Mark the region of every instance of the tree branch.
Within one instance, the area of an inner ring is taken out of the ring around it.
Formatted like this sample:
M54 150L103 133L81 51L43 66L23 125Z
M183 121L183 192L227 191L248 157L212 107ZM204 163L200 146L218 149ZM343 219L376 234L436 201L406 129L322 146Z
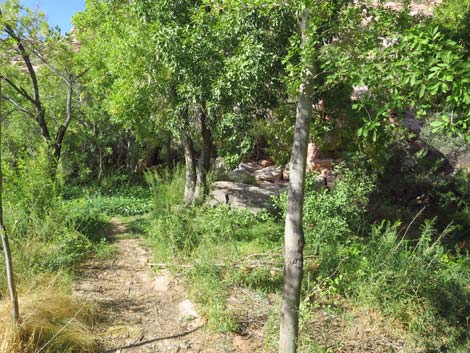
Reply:
M13 29L9 24L5 24L5 32L13 39L14 39L17 45L17 48L26 66L31 80L33 85L34 95L34 100L35 104L39 110L42 110L40 97L37 78L36 73L33 66L29 55L24 46L23 42L21 38ZM1 10L0 11L0 15L2 15Z
M62 145L65 134L72 119L72 109L73 87L73 82L69 81L67 83L67 93L66 114L66 118L62 125L58 129L55 140L56 150L56 158L59 159L60 157Z
M82 72L75 76L75 79L78 79L85 75L89 70L89 68L86 68L86 69L82 71Z
M55 74L63 80L68 84L70 80L67 76L62 73L47 61L39 50L35 48L32 42L30 41L33 53L40 59L43 64Z
M10 79L4 76L0 76L0 79L2 79L6 82L19 94L28 100L34 105L36 105L35 102L34 98L29 95L24 88L20 87L19 87Z
M31 117L34 117L34 114L25 108L23 107L17 102L13 99L9 97L2 95L0 98L1 98L9 102L14 106L15 106L17 110L26 114Z

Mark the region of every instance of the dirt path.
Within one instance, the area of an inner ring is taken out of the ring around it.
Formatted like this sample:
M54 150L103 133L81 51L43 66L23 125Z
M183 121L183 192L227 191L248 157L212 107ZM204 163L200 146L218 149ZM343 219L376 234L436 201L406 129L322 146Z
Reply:
M91 259L83 265L81 280L74 285L75 294L90 302L97 304L102 318L95 328L101 347L100 353L157 353L162 352L177 353L264 353L262 331L244 335L230 334L210 334L205 329L204 322L187 296L184 286L168 272L163 271L156 275L151 272L151 253L142 243L141 239L130 237L126 226L115 219L112 221L114 229L113 233L116 252L112 257L106 260ZM319 309L313 313L315 319L310 324L309 331L321 345L330 347L332 352L404 352L404 341L397 336L386 334L393 332L381 324L380 317L376 318L358 314L347 319L340 314L336 315L328 309ZM260 308L268 308L271 304L262 300L251 300L255 295L253 291L239 289L233 291L228 303L238 307L237 312L245 318L251 318L263 326L263 319L253 318L255 305L261 314Z
M127 234L127 227L114 218L113 220L116 254L112 258L105 260L92 259L83 266L82 278L74 287L75 293L86 300L97 304L102 311L103 320L96 328L96 333L99 338L103 352L128 353L160 352L179 353L206 353L233 352L229 337L209 335L204 328L204 320L199 317L193 304L189 300L183 287L168 273L152 274L150 266L151 258L150 251L143 246L140 239L130 238Z

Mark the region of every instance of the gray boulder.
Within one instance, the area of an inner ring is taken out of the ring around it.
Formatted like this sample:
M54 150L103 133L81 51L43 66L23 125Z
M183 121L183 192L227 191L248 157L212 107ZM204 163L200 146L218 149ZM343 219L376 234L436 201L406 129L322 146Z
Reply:
M264 210L272 210L273 206L272 197L279 195L284 188L280 186L269 183L263 183L258 186L234 182L221 181L213 183L212 187L212 191L210 195L209 202L210 205L227 204L235 208L250 208L254 213L258 213Z

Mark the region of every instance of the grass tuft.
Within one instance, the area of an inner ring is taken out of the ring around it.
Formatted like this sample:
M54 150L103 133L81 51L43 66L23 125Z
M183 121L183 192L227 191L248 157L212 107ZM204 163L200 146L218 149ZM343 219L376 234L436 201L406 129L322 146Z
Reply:
M96 318L95 310L90 304L83 302L63 292L57 290L55 281L53 279L47 287L31 289L23 293L19 298L21 320L19 325L14 325L10 319L10 304L5 301L0 301L0 353L58 353L92 353L97 351L96 341L89 328Z

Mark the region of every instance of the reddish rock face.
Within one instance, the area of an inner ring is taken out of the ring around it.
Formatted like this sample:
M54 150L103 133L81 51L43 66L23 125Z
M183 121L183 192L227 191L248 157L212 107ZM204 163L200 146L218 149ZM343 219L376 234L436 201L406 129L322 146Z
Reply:
M308 146L307 153L306 168L307 172L309 172L313 170L313 165L318 156L319 152L319 151L315 143L309 143Z
M318 148L315 143L311 143L308 145L307 156L307 171L322 171L323 169L332 170L333 168L333 160L331 159L319 159L318 157L320 152Z
M269 167L273 165L273 162L268 160L262 160L259 162L262 167L264 168Z

